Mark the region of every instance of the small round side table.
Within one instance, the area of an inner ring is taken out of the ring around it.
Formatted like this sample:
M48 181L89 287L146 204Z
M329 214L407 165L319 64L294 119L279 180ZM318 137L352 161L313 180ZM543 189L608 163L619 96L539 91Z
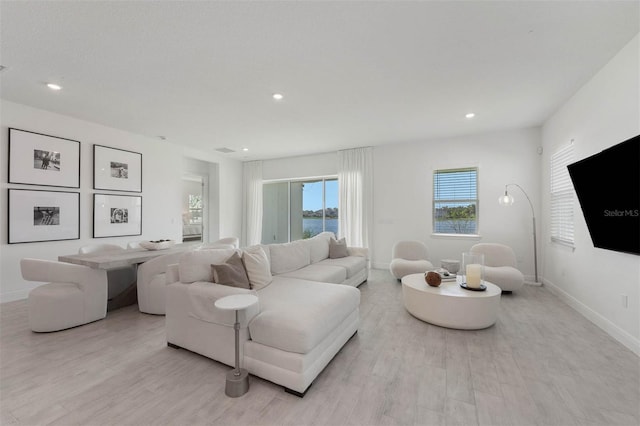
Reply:
M238 316L238 312L248 308L258 302L257 296L250 294L238 294L224 297L216 300L215 307L222 310L235 310L235 321L234 325L235 335L235 368L227 373L226 377L225 394L230 397L239 397L245 394L249 390L248 370L240 368L239 355L239 335L240 325Z

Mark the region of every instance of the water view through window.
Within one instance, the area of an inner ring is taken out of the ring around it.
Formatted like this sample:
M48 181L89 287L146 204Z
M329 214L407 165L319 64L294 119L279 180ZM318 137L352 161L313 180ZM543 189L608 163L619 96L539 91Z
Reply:
M303 234L303 238L309 238L324 231L330 231L337 235L338 229L338 184L337 180L325 180L313 182L305 182L303 186L303 218L302 222Z
M263 227L262 240L263 244L285 242L308 238L316 235L324 231L330 231L337 235L338 229L338 181L334 178L323 178L305 181L296 181L265 183L263 187Z
M461 169L439 170L434 171L433 204L434 208L433 219L433 227L434 233L451 234L477 234L478 220L477 172L476 168Z

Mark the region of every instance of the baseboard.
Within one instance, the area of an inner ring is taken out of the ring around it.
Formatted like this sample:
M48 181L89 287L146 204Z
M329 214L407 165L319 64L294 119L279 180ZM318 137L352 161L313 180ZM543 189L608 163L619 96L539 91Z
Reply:
M376 269L389 270L389 263L373 263L372 261L371 265L371 269Z
M586 305L579 301L551 282L543 278L544 286L549 289L551 293L567 304L603 330L612 337L640 357L640 341L622 329L600 314L596 312Z

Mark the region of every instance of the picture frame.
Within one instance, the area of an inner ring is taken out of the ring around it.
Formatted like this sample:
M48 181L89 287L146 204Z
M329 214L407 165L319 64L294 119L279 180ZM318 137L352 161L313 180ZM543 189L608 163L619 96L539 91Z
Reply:
M8 183L75 188L80 188L80 158L81 142L73 140L9 127L8 144Z
M69 240L80 239L80 192L52 191L9 188L8 193L8 244Z
M99 238L125 236L134 236L142 234L142 196L103 194L94 193L93 226L93 238Z
M97 190L105 190L131 192L142 192L142 154L140 153L94 144L93 149L93 156L94 178L93 187Z

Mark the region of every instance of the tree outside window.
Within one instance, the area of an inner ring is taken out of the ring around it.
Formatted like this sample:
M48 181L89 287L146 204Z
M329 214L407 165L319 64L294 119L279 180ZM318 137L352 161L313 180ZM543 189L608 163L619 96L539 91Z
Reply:
M338 232L338 179L329 177L311 180L283 181L263 184L263 230L262 240L263 244L284 242L310 238L324 231Z
M202 224L202 214L203 208L202 195L198 194L189 194L188 198L189 220L189 224Z
M477 234L478 223L477 168L460 169L436 170L434 174L433 187L433 233L448 234Z

